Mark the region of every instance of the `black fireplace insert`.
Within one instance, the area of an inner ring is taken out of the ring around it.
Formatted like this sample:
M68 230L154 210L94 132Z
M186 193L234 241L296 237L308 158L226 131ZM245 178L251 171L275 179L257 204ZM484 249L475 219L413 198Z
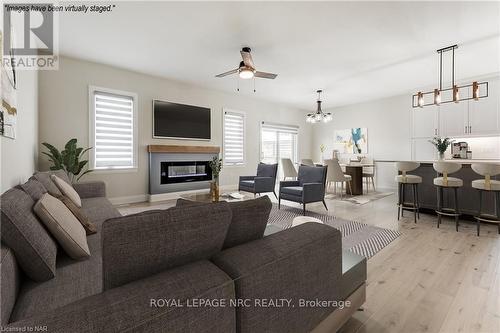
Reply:
M160 174L160 184L166 184L201 181L207 181L212 180L212 171L209 165L209 161L182 161L180 162L161 162Z

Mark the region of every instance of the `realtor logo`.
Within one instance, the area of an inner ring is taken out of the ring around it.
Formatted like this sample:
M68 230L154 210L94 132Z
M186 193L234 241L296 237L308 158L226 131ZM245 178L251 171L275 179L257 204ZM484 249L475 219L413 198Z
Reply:
M3 62L9 61L14 68L21 69L57 69L57 43L55 29L55 13L52 4L37 3L27 4L18 4L11 3L3 5L3 29L4 33L3 38Z

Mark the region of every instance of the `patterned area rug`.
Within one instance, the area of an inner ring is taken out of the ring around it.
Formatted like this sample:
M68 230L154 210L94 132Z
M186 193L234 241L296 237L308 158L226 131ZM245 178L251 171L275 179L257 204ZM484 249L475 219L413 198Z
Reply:
M385 197L393 194L395 192L369 192L369 193L357 196L354 196L344 195L342 200L345 201L349 202L354 204L361 205L377 200L381 199ZM336 200L341 200L340 195L341 194L337 194L329 193L324 198Z
M310 212L306 212L306 215L320 220L326 224L340 230L342 234L342 244L343 248L368 258L373 256L390 243L402 234L398 231L377 227L354 221L349 221L337 218L333 216ZM302 209L281 205L281 210L278 210L278 205L274 203L270 215L268 224L279 227L282 229L287 229L292 227L292 223L294 218L302 215Z

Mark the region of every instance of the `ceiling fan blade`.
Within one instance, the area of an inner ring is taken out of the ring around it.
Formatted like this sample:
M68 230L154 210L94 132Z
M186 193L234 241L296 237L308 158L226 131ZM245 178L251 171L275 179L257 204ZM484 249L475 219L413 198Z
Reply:
M240 53L242 57L244 64L248 67L255 69L255 65L254 63L251 55L250 52L242 51L240 51Z
M254 75L254 76L259 78L274 79L277 77L277 74L270 73L264 72L256 71Z
M235 69L228 71L217 75L214 77L219 77L219 78L227 76L233 74L237 73L239 69Z

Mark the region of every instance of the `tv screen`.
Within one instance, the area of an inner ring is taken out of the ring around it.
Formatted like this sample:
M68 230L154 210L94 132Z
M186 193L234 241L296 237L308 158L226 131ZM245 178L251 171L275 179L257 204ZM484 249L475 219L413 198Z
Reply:
M158 138L175 138L186 139L211 140L211 116L209 108L200 107L155 100L153 102L153 137Z

